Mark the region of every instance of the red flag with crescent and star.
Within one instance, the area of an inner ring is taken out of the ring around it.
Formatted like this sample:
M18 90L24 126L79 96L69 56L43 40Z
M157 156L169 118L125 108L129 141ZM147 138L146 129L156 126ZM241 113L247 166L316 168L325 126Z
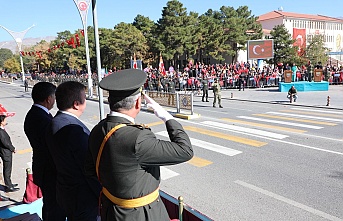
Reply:
M273 58L273 40L271 39L269 40L254 40L248 41L248 60L255 59L264 59Z
M163 61L162 55L160 54L159 70L159 71L162 76L166 76L166 73Z

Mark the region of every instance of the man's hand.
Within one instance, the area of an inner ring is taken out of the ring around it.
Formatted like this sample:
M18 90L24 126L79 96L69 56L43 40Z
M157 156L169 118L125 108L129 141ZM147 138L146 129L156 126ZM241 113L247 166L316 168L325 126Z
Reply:
M171 119L174 119L174 117L164 109L157 103L151 98L148 95L144 94L144 97L147 102L147 106L153 109L156 116L165 122Z

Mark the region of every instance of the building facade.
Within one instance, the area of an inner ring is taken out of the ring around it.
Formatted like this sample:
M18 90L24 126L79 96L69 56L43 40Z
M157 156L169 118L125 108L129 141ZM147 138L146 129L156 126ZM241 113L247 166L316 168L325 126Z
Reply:
M289 12L285 12L282 10L277 10L259 16L259 19L257 20L262 26L266 35L277 25L284 24L286 28L296 42L294 44L300 48L305 47L311 40L315 35L323 35L325 44L325 47L327 47L331 53L330 57L341 62L343 61L343 19L337 18L321 15L316 15L302 14Z

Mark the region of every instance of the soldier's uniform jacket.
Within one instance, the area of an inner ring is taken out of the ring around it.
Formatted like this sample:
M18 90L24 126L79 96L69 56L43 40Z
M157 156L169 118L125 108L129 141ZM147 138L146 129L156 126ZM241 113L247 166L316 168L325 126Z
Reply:
M169 80L168 83L168 92L173 93L175 93L175 84L173 80Z
M218 94L222 93L221 92L221 90L219 82L214 82L212 85L213 93Z
M127 124L127 126L121 128L114 132L108 140L105 145L102 152L99 165L99 179L101 183L113 196L123 199L135 199L150 194L158 188L160 183L160 166L167 165L172 165L190 160L193 156L193 152L189 137L185 132L180 123L173 119L166 122L166 126L171 142L157 139L154 134L150 129L139 125L134 125L127 119L123 117L107 115L107 118L101 121L95 126L91 132L89 140L89 153L86 163L86 172L88 176L96 176L96 162L100 146L105 136L111 129L120 124ZM147 205L136 208L124 208L114 204L102 193L101 200L101 210L102 220L137 220L142 221L146 220L157 221L170 220L164 205L159 197L153 202Z
M202 79L201 82L203 86L203 90L208 90L208 79Z

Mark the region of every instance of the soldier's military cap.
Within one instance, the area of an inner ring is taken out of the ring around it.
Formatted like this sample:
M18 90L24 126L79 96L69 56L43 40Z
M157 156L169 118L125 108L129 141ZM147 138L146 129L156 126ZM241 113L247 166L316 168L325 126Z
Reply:
M99 87L105 90L109 91L109 96L112 98L123 98L138 94L140 92L143 85L146 81L147 77L146 73L140 70L136 69L124 69L126 70L121 70L113 73L102 79L99 84Z

